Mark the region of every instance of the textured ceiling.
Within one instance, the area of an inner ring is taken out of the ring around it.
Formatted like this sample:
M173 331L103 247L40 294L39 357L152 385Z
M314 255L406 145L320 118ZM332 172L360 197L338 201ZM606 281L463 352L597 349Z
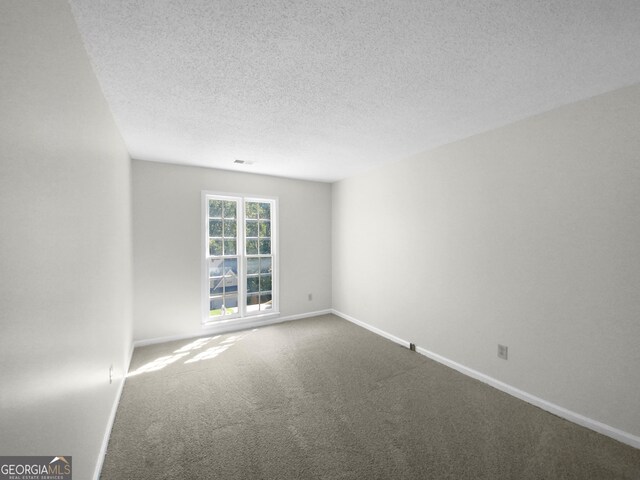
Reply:
M71 0L72 9L97 75L132 157L137 159L198 165L315 180L331 181L581 99L640 82L640 1L591 0L393 0L255 1L233 0ZM233 163L238 158L254 164L239 166Z

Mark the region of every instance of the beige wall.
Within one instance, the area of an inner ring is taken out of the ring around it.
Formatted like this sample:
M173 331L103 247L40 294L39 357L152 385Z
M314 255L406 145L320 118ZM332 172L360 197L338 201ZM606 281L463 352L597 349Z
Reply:
M138 161L133 161L133 173L135 340L144 340L174 336L206 334L201 325L201 260L202 238L201 194L202 190L279 197L280 308L281 316L299 315L331 308L331 230L330 184L295 180L211 169ZM308 293L312 293L313 301L308 301Z
M640 347L640 99L639 85L577 103L398 162L333 185L333 306L337 310L440 355L558 405L634 435L640 435ZM509 346L510 360L499 360L496 353L498 343Z
M130 160L90 65L66 1L0 1L0 226L0 452L4 455L72 455L75 479L92 479L113 404L128 361L132 335L131 299ZM114 364L114 384L109 383L109 365Z

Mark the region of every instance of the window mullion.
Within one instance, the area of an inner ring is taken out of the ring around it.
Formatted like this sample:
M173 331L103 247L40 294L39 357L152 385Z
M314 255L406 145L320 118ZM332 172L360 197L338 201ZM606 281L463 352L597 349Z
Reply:
M245 214L245 200L242 198L238 200L238 227L237 231L238 237L239 270L238 293L239 296L238 301L239 311L242 318L246 315L246 295L245 291L246 287L246 274L247 262L245 252L245 239L246 235Z

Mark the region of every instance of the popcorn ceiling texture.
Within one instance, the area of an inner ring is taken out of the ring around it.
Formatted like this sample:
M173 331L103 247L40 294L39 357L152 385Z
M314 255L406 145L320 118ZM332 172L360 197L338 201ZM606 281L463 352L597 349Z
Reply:
M578 0L537 1L521 0L320 1L164 0L69 0L97 75L132 157L147 160L189 164L324 181L332 181L563 105L640 81L640 1ZM255 162L249 166L234 165L235 158Z

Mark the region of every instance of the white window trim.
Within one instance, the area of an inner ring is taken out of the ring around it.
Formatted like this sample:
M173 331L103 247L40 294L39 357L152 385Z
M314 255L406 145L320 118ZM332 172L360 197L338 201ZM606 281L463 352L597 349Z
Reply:
M280 274L279 261L279 198L272 196L233 193L203 190L201 194L201 321L203 328L244 322L257 319L264 320L279 316L279 278ZM209 255L209 245L208 241L209 229L209 207L208 196L222 197L231 200L241 200L238 209L238 234L237 251L242 253L238 255L238 284L238 313L224 319L212 320L210 316L209 289L210 290L208 261ZM273 206L271 214L272 277L272 310L268 312L245 312L246 292L246 255L244 246L245 234L244 202L266 200L271 201Z

